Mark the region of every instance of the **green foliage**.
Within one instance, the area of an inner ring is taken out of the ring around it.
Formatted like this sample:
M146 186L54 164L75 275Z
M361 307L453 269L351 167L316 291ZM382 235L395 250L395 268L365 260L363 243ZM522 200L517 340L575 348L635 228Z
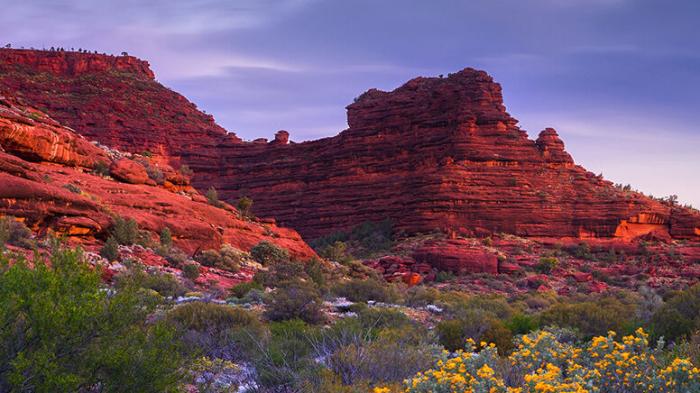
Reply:
M133 245L138 241L139 237L139 232L138 225L134 219L125 219L121 217L116 217L113 222L112 235L119 244L124 245Z
M179 171L180 174L186 177L191 178L194 174L193 170L188 166L188 165L184 164L180 166Z
M34 243L32 240L32 232L24 223L16 220L12 217L6 216L4 217L0 217L0 251L4 248L5 244L9 244L15 246L25 248L34 248Z
M542 326L553 325L576 329L585 340L596 335L603 335L610 331L622 331L629 330L630 321L634 321L636 308L634 305L626 304L613 296L605 296L591 301L575 302L562 302L554 305L541 314L541 322Z
M178 370L183 365L174 330L160 324L146 325L143 321L154 306L139 297L133 287L124 287L112 295L102 289L99 273L84 263L80 250L60 250L51 255L50 268L40 261L35 261L32 269L20 258L10 268L8 259L0 255L0 391L68 392L99 387L102 392L140 391L145 392L175 392L180 379Z
M700 283L684 291L678 292L669 298L666 303L657 310L653 315L651 321L651 329L653 334L658 337L662 336L669 340L676 340L686 337L700 329Z
M325 321L325 316L322 310L322 302L318 290L311 284L307 282L299 280L287 281L276 289L266 301L267 308L265 314L267 318L273 321L300 319L308 323L317 324Z
M62 187L64 188L72 193L77 194L81 194L82 192L82 191L79 187L74 184L70 183L66 184Z
M332 288L332 292L337 296L346 298L354 302L366 302L371 300L388 303L398 300L398 295L391 285L385 282L370 278L366 279L352 279L338 283Z
M378 222L366 222L361 224L346 232L338 232L315 240L309 243L318 253L323 253L329 246L333 247L336 242L341 242L346 244L346 257L352 255L359 258L367 258L380 253L388 251L394 244L393 224L389 219Z
M188 263L190 264L185 264L182 268L183 276L191 280L195 280L199 277L200 273L199 269L199 265L195 263Z
M168 227L164 227L161 231L159 237L160 242L161 246L166 247L164 248L170 249L173 245L173 241L171 232L169 228Z
M320 367L313 359L313 348L309 339L316 335L316 330L298 319L270 323L270 338L259 345L253 359L257 374L257 382L263 391L291 392L300 391L300 386L311 383L315 379Z
M241 299L245 297L251 290L255 289L259 290L263 290L263 286L260 283L253 281L247 282L241 283L236 285L231 288L231 295L237 298Z
M245 310L227 305L202 302L192 302L179 305L168 312L167 317L168 321L175 324L179 327L186 330L206 331L211 330L224 330L233 325L252 325L258 321L254 314Z
M508 320L504 325L511 331L513 335L520 335L529 333L538 329L540 324L535 316L518 313Z
M209 204L216 207L222 207L223 205L219 198L217 190L212 186L207 190L205 196Z
M162 185L163 184L165 180L165 176L161 169L156 166L147 164L144 166L146 170L148 177L155 182L160 185Z
M347 244L341 241L336 241L331 244L329 244L320 249L318 253L322 257L335 262L346 263L352 260L352 256L348 254Z
M119 259L119 251L118 247L119 245L114 236L109 236L107 240L104 244L100 251L101 256L109 261L115 261Z
M115 279L117 288L126 288L124 287L140 288L152 291L164 297L175 297L184 295L187 291L177 278L171 274L165 273L150 273L146 272L135 266L127 271L116 276Z
M311 282L312 280L306 272L304 263L297 261L284 260L270 266L267 271L263 270L258 270L254 276L253 280L265 287L276 287L282 285L287 282L297 280Z
M244 197L239 198L236 204L237 208L241 214L245 217L247 217L251 215L251 211L253 204L253 200L246 196L242 196Z
M237 271L240 267L240 263L246 258L246 254L243 251L239 250L228 244L222 244L219 250L206 250L195 256L195 259L204 266L217 268L230 271Z
M540 273L546 274L550 274L559 264L559 260L555 257L541 257L539 261L535 267L535 270Z
M93 168L93 172L98 175L103 176L108 176L110 175L109 164L103 161L100 161L96 162Z
M269 265L285 261L289 259L289 255L287 250L281 248L268 241L261 241L250 250L251 255L254 260L263 265Z
M227 305L199 302L192 302L177 306L168 312L166 316L166 321L184 332L183 339L188 348L192 348L197 355L202 354L207 356L231 360L242 360L251 355L256 342L260 342L264 336L264 328L256 315L249 311Z

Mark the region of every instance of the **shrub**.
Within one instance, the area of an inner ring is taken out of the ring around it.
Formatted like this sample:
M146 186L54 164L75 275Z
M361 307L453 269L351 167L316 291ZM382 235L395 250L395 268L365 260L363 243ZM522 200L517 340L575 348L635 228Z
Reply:
M208 267L215 267L221 269L232 271L238 271L240 264L245 258L245 253L235 248L228 244L223 244L219 250L206 250L198 254L195 258L201 264Z
M479 310L471 310L468 315L464 315L461 319L444 320L437 325L437 333L441 344L448 350L453 351L464 347L464 344L467 339L472 339L478 342L483 341L498 343L502 346L502 350L510 350L512 341L512 334L502 322L491 314L487 312Z
M264 287L276 287L281 286L290 281L301 281L308 282L309 285L316 286L316 281L311 278L307 271L310 270L308 265L296 260L292 261L287 260L270 266L268 270L258 270L252 280L260 284Z
M136 243L139 238L139 234L138 225L134 219L125 219L121 217L116 217L113 222L112 233L115 239L119 244L126 245L132 245Z
M289 259L289 255L287 250L281 248L268 241L261 241L250 250L251 255L254 260L263 265L269 265L285 261Z
M159 237L160 242L161 246L165 247L165 248L169 249L172 247L173 243L172 235L170 230L168 227L164 227L161 231Z
M389 250L393 245L393 225L390 219L378 222L366 222L359 225L346 232L338 232L315 240L310 243L315 250L320 253L327 247L332 245L337 242L341 242L346 244L348 249L352 249L352 255L361 258L367 258L379 253Z
M81 194L82 190L77 186L75 184L69 183L67 184L66 184L62 187L64 188L72 193L77 194Z
M12 217L0 217L0 250L7 244L24 248L31 248L35 246L31 238L32 236L32 232L23 222L17 221Z
M146 324L146 316L154 309L131 286L110 292L104 290L99 273L84 262L80 250L60 250L50 256L50 267L36 260L31 268L21 259L9 267L9 262L0 255L0 382L0 391L70 392L99 390L106 392L130 391L159 392L175 391L180 383L180 370L184 365L178 338L174 330L160 323Z
M216 189L212 186L207 191L205 195L206 198L209 204L216 207L222 207L223 205L219 199L218 193Z
M371 300L388 303L398 300L398 295L388 283L369 278L367 279L351 279L337 284L331 291L337 296L343 297L355 302L366 302Z
M287 282L283 285L277 288L266 301L267 308L265 316L272 321L299 319L312 324L324 322L325 316L322 310L322 303L319 292L309 283L297 280Z
M257 347L256 354L252 357L256 372L256 382L262 391L283 392L298 392L303 384L313 384L316 379L320 366L313 360L313 350L309 338L316 335L316 330L299 319L283 321L270 323L270 338Z
M651 319L651 328L654 336L658 337L662 336L667 339L674 340L688 336L700 328L700 300L700 283L684 291L678 292L671 296L653 315Z
M583 338L589 338L596 335L604 334L612 330L617 331L621 331L629 327L629 323L635 316L636 307L625 304L611 295L591 301L587 301L576 303L559 303L551 307L541 314L541 322L543 326L550 325L555 325L563 327L569 327L578 330Z
M318 254L322 257L332 261L343 263L347 262L353 258L347 253L347 244L341 241L336 241L331 244L327 245L320 250Z
M129 270L116 276L115 279L117 289L118 288L130 287L148 289L154 291L160 295L166 297L175 297L184 295L187 291L186 289L174 275L167 273L148 273L135 266Z
M443 355L438 357L434 368L420 373L405 381L405 393L460 392L464 391L497 393L518 392L649 392L700 392L700 382L695 375L699 370L687 359L678 357L665 360L660 346L650 348L647 334L640 329L633 334L616 341L615 332L593 338L589 343L582 345L561 341L557 334L547 330L530 333L518 340L518 349L507 359L499 357L495 346L488 346L477 352L473 343L467 343L467 350L450 357ZM388 392L381 388L375 388L375 392Z
M264 290L261 284L252 280L251 282L247 282L241 283L236 285L231 288L231 295L237 298L241 299L245 297L251 290L255 289L260 290Z
M185 277L191 280L195 280L199 277L200 273L199 269L199 265L195 263L191 263L189 264L185 264L182 269L183 275Z
M181 328L188 330L204 331L213 330L224 330L231 326L238 325L250 325L258 322L254 314L248 311L239 308L221 304L198 302L192 302L179 305L175 307L167 313L167 318L170 322L175 323Z
M236 204L237 208L244 217L247 217L251 215L251 209L253 204L253 200L248 197L244 196L240 198L239 198Z
M163 184L165 180L165 176L161 169L156 166L150 165L144 165L148 176L149 178L158 184L161 185Z
M186 177L191 178L194 174L193 170L188 166L188 165L184 164L180 166L179 171L180 174Z
M119 259L119 252L118 243L114 236L109 236L107 240L104 244L100 251L101 256L109 261L115 261Z
M538 329L539 328L539 324L537 320L534 316L522 314L516 314L509 320L504 325L511 331L513 335L520 335L529 333Z
M110 175L109 164L103 161L99 161L97 162L96 162L93 168L93 172L98 175L103 176L108 176Z
M555 257L542 257L539 261L535 267L535 270L540 273L546 274L550 274L559 264L559 260Z
M196 348L208 356L232 360L241 360L249 356L255 342L261 340L264 334L264 327L253 312L226 305L201 302L192 302L177 306L167 313L166 320L185 333L183 338L188 347Z

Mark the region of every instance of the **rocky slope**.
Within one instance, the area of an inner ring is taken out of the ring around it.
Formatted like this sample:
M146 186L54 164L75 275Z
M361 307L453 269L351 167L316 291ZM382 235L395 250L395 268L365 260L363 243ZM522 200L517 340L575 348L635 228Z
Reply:
M166 165L151 162L144 157L124 155L117 151L98 147L39 111L22 105L12 98L0 97L0 216L7 215L17 217L38 233L54 232L88 243L105 239L115 217L134 218L141 228L151 232L154 237L164 226L171 229L176 246L190 253L203 249L218 248L223 241L245 251L262 240L267 240L287 249L298 258L308 258L316 255L294 230L277 227L273 224L242 218L235 209L227 205L215 207L189 185L189 179ZM110 166L112 176L104 175Z
M637 193L619 189L574 163L554 129L545 129L534 142L517 125L517 121L504 110L500 86L484 72L468 68L444 78L415 78L392 92L369 90L348 107L348 129L333 137L305 143L291 143L287 131L278 132L273 141L245 142L226 132L184 98L157 83L145 63L132 58L72 53L0 50L0 89L11 90L87 137L133 153L147 150L177 166L186 162L195 172L194 185L200 189L216 186L222 196L232 199L245 195L255 199L254 212L273 215L279 223L293 227L309 239L348 228L365 221L394 220L397 229L411 233L440 230L469 236L503 232L530 237L614 237L630 239L650 233L684 239L700 239L700 214L696 211L662 203Z

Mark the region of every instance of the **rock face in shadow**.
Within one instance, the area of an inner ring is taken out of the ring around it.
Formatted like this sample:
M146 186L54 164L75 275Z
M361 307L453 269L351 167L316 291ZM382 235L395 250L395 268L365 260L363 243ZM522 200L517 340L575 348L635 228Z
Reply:
M0 89L16 89L25 100L91 139L131 152L148 151L176 167L185 162L195 173L192 184L202 191L214 185L224 199L251 196L256 214L273 216L281 225L292 227L309 239L349 228L366 221L393 220L397 229L410 233L440 230L471 236L502 232L531 237L616 237L630 239L652 233L680 238L700 239L700 214L696 211L662 203L638 193L617 189L613 184L575 164L555 130L547 128L533 141L504 108L500 87L487 73L468 68L444 78L415 78L390 93L371 89L347 107L349 128L334 137L303 143L290 142L290 133L280 130L272 141L245 142L225 131L183 97L165 88L143 71L97 70L76 75L7 55L13 51L1 50L0 61ZM53 61L52 52L48 52L46 62Z

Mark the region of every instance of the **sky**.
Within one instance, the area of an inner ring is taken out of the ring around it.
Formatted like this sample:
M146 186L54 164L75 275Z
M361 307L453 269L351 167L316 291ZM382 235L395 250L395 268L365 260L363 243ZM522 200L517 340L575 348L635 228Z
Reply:
M486 70L502 85L506 108L534 138L545 127L556 127L576 162L616 183L627 184L654 196L678 195L681 202L700 207L700 49L700 0L512 0L432 1L408 0L73 0L0 0L0 39L19 47L73 47L117 54L124 51L149 61L160 82L186 96L226 128L245 139L271 138L278 129L289 130L294 142L335 135L347 127L345 106L369 87L390 91L413 77L446 74L469 66Z

